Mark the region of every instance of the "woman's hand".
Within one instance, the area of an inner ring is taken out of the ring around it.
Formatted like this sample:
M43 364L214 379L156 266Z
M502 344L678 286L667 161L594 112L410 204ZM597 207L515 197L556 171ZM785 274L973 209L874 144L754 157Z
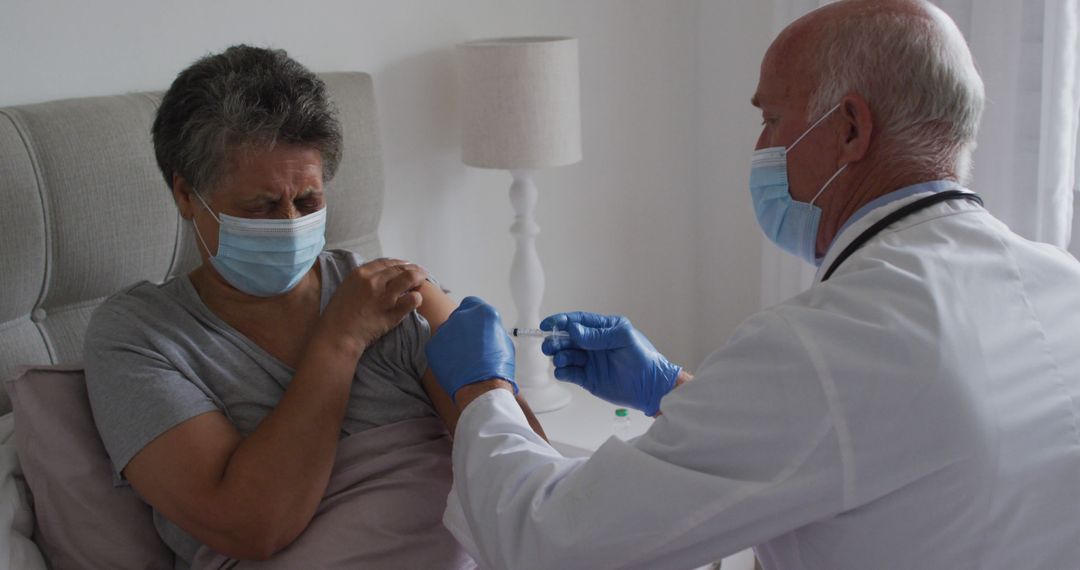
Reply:
M402 260L382 258L366 263L353 269L336 290L323 315L317 335L326 338L332 343L355 351L358 356L369 346L402 321L406 315L420 306L423 300L417 289L424 283L428 276L426 271L417 265Z

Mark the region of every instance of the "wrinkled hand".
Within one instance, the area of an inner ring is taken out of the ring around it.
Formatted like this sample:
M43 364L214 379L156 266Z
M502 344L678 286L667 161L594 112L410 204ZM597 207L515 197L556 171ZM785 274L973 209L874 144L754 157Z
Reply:
M421 305L423 298L417 290L429 276L423 268L402 260L385 258L372 261L352 269L337 289L329 302L320 322L321 331L340 339L348 340L361 352L399 324L412 311Z
M674 387L681 368L671 363L624 317L582 312L571 312L549 316L541 322L540 329L548 331L556 329L570 333L568 338L547 338L542 345L543 353L553 357L556 378L579 385L594 395L615 404L637 409L652 417L658 412L661 399Z
M514 381L515 367L515 351L513 343L503 327L499 313L493 307L477 297L466 297L432 337L425 348L429 367L444 390L453 398L456 392L465 385L497 378L505 379L512 384L516 394L518 389Z

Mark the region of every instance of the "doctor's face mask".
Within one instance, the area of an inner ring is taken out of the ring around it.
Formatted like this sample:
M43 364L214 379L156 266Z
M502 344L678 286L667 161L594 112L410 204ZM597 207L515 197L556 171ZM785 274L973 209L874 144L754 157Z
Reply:
M215 270L231 285L244 293L261 297L269 297L285 293L297 285L317 259L325 244L326 207L297 219L249 219L214 213L196 190L195 195L219 224L219 236L216 256L211 253L194 223L197 236L205 249Z
M769 239L782 249L814 265L819 265L821 260L816 257L816 243L822 210L813 203L846 168L846 164L840 167L825 183L809 203L800 202L791 198L787 170L787 155L803 138L841 106L837 104L806 129L790 146L767 147L753 152L749 185L756 216L760 226Z

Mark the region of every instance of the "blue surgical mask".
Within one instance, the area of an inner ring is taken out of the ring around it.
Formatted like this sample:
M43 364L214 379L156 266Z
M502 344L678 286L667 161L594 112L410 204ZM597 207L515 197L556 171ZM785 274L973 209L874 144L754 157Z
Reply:
M757 150L753 153L749 184L756 217L764 233L780 248L814 265L819 265L821 260L816 257L816 243L822 210L813 203L846 168L846 164L840 167L825 183L809 203L800 202L791 198L787 170L787 154L808 134L841 105L837 104L814 123L788 147L770 147Z
M219 236L216 256L211 254L196 225L196 234L208 254L213 267L228 283L242 292L261 297L270 297L287 292L297 285L314 264L325 245L326 208L296 219L249 219L214 213L199 194L195 194L219 224Z

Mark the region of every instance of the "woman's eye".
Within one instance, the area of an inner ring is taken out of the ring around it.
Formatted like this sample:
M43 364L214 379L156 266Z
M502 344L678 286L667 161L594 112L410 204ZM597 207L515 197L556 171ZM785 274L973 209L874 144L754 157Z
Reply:
M296 207L301 210L310 211L318 210L321 205L321 200L317 198L306 198L301 200L296 203Z

